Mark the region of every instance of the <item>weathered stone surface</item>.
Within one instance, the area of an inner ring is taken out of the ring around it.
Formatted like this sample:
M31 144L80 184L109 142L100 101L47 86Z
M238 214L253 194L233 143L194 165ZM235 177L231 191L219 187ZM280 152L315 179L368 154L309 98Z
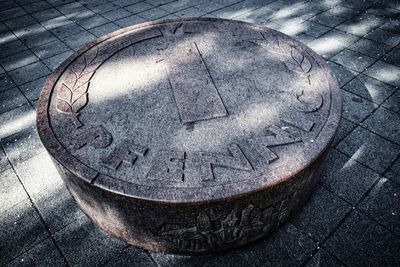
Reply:
M338 126L341 113L341 100L337 80L322 58L300 43L287 36L273 30L252 24L216 19L187 19L141 24L105 36L85 46L61 65L46 82L37 107L39 135L53 159L70 192L82 209L106 231L135 245L153 250L183 253L206 253L242 245L265 236L289 218L307 199L320 175L323 161L327 154Z

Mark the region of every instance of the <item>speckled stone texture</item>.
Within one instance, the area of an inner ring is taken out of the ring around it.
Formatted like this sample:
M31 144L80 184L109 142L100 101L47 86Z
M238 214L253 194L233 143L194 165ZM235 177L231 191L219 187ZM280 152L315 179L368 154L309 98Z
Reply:
M321 174L323 161L328 153L338 126L341 114L341 101L338 83L332 72L321 57L305 46L284 34L261 26L230 20L195 18L144 23L117 31L86 45L57 68L44 85L37 107L37 121L38 131L44 145L52 157L71 194L85 213L107 232L130 243L150 250L188 254L208 253L242 245L258 239L273 231L305 203Z

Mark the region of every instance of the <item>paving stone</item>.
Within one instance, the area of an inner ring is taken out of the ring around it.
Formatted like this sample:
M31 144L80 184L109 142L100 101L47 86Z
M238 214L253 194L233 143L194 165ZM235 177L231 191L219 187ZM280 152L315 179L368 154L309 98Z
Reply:
M71 51L71 49L66 46L63 42L56 40L58 41L53 42L40 46L33 48L32 51L42 60L62 53L67 51Z
M255 9L259 7L256 2L248 1L243 1L238 3L237 3L223 8L213 12L211 13L214 15L221 18L231 19L250 12Z
M121 252L119 253L113 258L104 265L105 266L109 267L113 266L117 267L122 266L147 266L145 267L157 266L148 253L148 252L139 249L132 246L129 246L129 247L125 249Z
M337 259L330 254L325 250L324 249L320 249L317 254L315 254L311 260L306 264L306 267L344 267L344 265Z
M343 17L349 19L360 13L360 12L351 8L346 7L339 4L339 5L336 6L327 11L326 12L331 14L337 16Z
M313 194L308 202L301 211L292 218L291 221L296 227L309 235L314 241L321 242L338 226L339 223L351 209L350 205L322 187L319 187Z
M62 252L71 266L85 266L100 265L110 259L119 251L126 246L126 244L114 238L107 235L91 222L86 216L83 216L78 219L54 235L54 237Z
M110 21L99 15L95 15L81 20L78 20L76 23L80 25L82 27L88 30L110 22Z
M324 174L321 179L321 184L330 191L354 205L359 201L372 186L376 180L380 178L378 174L360 164L341 153L335 150L332 150L325 165Z
M348 49L359 52L370 57L377 59L381 57L390 50L391 47L387 45L371 40L363 38L362 38L356 42L348 47Z
M113 0L112 2L117 5L121 7L124 7L130 5L130 4L142 1L143 0Z
M57 41L57 39L53 34L43 27L40 28L40 29L33 33L27 34L23 37L21 39L25 44L27 47L31 48L52 42Z
M136 24L144 22L146 22L146 20L136 15L133 15L116 21L114 23L121 27L127 27Z
M46 240L35 246L12 261L6 266L44 266L42 267L49 266L66 266L66 265L61 255L55 246L51 239L46 239Z
M223 8L224 6L220 4L214 2L204 1L203 2L195 6L198 9L207 13L211 13L212 12Z
M169 1L171 2L164 5L162 5L162 9L170 13L174 13L181 10L185 9L194 5L195 5L195 2L188 1L184 0L180 0L176 1Z
M396 91L396 88L392 86L375 79L369 77L363 74L362 73L343 87L345 90L363 97L372 102L379 104L383 103L384 101Z
M303 31L304 33L316 38L329 31L330 29L330 28L320 24L311 22L309 21L303 22L305 23L300 24L300 27L303 27Z
M108 2L100 5L94 6L96 7L91 7L91 10L96 13L101 14L114 10L119 8L118 5L113 4Z
M10 168L11 168L11 166L1 146L0 147L0 173Z
M6 71L10 71L29 64L39 61L39 58L34 55L36 54L34 54L28 50L26 50L15 55L7 57L1 59L0 62Z
M340 85L341 86L343 86L358 75L358 73L343 66L335 63L331 61L328 61L327 63L332 70L334 71L336 78L337 78Z
M11 30L17 30L28 26L36 23L36 21L30 14L26 15L9 20L5 21L4 24L8 26Z
M116 24L112 23L108 23L98 27L94 28L88 31L90 32L95 35L95 36L100 37L107 34L119 29L119 28Z
M62 39L72 35L75 35L84 31L84 29L78 25L74 23L70 23L70 24L65 25L51 30L51 32L59 38Z
M8 41L5 41L0 43L1 45L0 54L0 58L8 56L19 53L19 52L24 51L28 49L24 43L23 43L19 40L12 40ZM14 35L12 36L15 38L16 38ZM1 40L4 40L2 37Z
M383 18L375 16L370 14L364 14L366 13L356 16L349 20L337 26L336 28L351 34L356 35L361 37L379 26L384 22Z
M384 175L393 181L399 184L400 184L400 158L398 158L395 162L389 169Z
M318 15L311 19L311 21L316 22L323 25L330 27L334 27L346 21L346 18L333 15L329 13L325 12Z
M357 211L354 211L338 229L335 233L327 242L324 246L327 250L349 266L396 266L400 265L400 258L398 257L398 253L400 246L400 239L381 226L371 220Z
M396 145L369 131L361 127L357 127L355 130L336 146L336 148L357 161L364 164L382 175L387 170L400 154L400 146Z
M13 208L4 213L0 214L0 240L3 240L0 243L0 264L4 265L8 262L22 253L28 250L48 237L48 233L45 228L36 212L33 208L28 200L26 200L13 207Z
M63 14L58 11L58 10L54 8L49 8L51 9L48 9L37 12L31 14L36 20L40 22L44 21L58 17L63 16Z
M13 165L21 162L27 159L44 151L44 148L42 144L35 128L27 128L11 136L5 138L0 141L4 149L6 154L10 161Z
M3 113L10 110L21 106L28 103L27 102L27 101L21 92L16 88L12 88L8 90L0 93L0 113Z
M400 144L400 115L390 111L384 108L378 108L373 114L364 121L362 125L369 130L398 144Z
M144 2L140 2L132 5L126 6L125 9L129 11L133 14L136 14L150 9L154 7L154 6L148 3Z
M378 222L392 231L396 235L400 236L400 185L394 183L387 179L382 178L368 194L366 198L361 202L358 208L363 212L375 219Z
M0 77L0 93L12 88L15 88L15 84L14 83L11 79L7 74L1 74Z
M8 169L0 173L0 198L1 202L0 209L0 214L10 209L22 201L28 199L28 196L25 191L23 187L19 181L18 178L12 169Z
M143 18L148 21L153 20L159 19L163 17L168 15L169 13L166 11L160 8L153 8L137 14L139 16Z
M132 15L130 12L124 9L120 8L121 9L115 9L110 11L103 14L102 15L102 16L111 21L117 20Z
M41 22L40 22L42 26L44 26L46 29L51 30L74 23L74 22L66 17L62 16L63 17L59 17L48 20Z
M23 7L27 12L32 13L34 12L43 10L51 8L52 6L45 1L36 1L38 2L31 3L23 6Z
M40 213L47 226L52 233L59 231L69 224L76 220L85 214L80 210L75 202L72 198L64 185L60 181L50 186L36 194L31 195L33 201ZM60 180L58 174L55 179ZM38 176L34 177L38 179Z
M333 142L333 146L335 146L345 137L353 130L354 130L357 125L354 123L346 119L342 118L337 132Z
M315 38L309 35L302 33L295 35L294 38L299 41L305 44L307 44L315 39Z
M4 139L4 138L19 132L24 129L31 128L35 127L35 119L36 115L34 110L30 105L26 104L18 108L13 109L7 112L0 114L0 122L1 120L0 129L0 139Z
M400 34L400 19L390 19L392 20L388 20L387 22L380 26L381 29L392 32L399 34Z
M36 80L49 74L50 74L50 71L43 63L39 62L35 62L37 63L30 64L12 71L9 74L13 80L17 85L19 85L32 81Z
M308 44L311 48L319 54L326 58L328 58L336 54L359 39L359 37L351 34L347 34L344 32L336 30L332 30L322 35L313 41Z
M15 165L14 168L29 195L33 196L43 191L47 191L53 188L57 188L63 185L61 178L56 169L53 162L46 151L30 158Z
M194 7L190 7L190 8L179 11L175 13L173 13L179 17L199 17L204 15L205 13L205 12L198 9Z
M374 111L377 106L377 105L367 100L349 92L342 90L343 108L343 110L342 117L351 121L355 123L357 123L361 122L366 118Z
M342 5L346 7L348 7L356 10L363 11L367 9L373 5L373 3L372 1L364 0L344 0L346 1L342 1L341 4Z
M373 64L376 60L372 58L358 52L354 52L354 51L348 49L344 49L343 51L331 58L329 59L332 61L342 65L350 69L354 70L358 72L361 72L369 66Z
M395 86L400 88L400 67L397 67L390 64L388 64L382 61L378 61L370 67L364 72L367 75L379 80Z
M63 42L71 48L75 50L77 50L86 44L96 39L96 37L88 32L82 32L80 33L79 33L69 37L68 38L63 40Z
M389 109L398 113L400 113L400 90L398 90L383 103L383 105L384 107Z
M244 248L241 252L246 260L253 266L299 266L309 257L317 246L317 244L309 237L290 223L286 223L274 233L267 238Z
M218 254L217 256L203 255L205 256L184 256L171 254L155 253L151 253L152 258L156 262L157 266L163 267L172 266L192 267L211 266L225 266L230 267L249 266L249 262L244 259L243 255L241 255L239 250L234 250L232 251Z
M373 40L378 42L383 43L392 47L393 47L399 44L400 42L400 35L386 31L383 30L378 28L365 35L364 38Z
M384 56L383 60L387 63L395 65L399 67L400 67L400 46L398 46Z
M70 50L68 51L55 56L48 58L44 60L43 61L47 67L54 71L60 64L70 56L72 55L74 51Z
M20 7L14 7L14 8L3 10L0 11L0 20L4 21L5 20L15 18L26 14L26 11Z
M400 10L399 10L385 6L381 5L383 6L378 5L380 6L374 6L367 10L366 9L366 13L375 15L380 16L382 16L386 18L392 18L399 17L400 13Z

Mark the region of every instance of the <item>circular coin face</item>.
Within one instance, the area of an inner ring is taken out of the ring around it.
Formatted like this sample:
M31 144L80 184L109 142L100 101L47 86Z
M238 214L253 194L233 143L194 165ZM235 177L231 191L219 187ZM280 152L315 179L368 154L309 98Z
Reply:
M271 29L235 21L211 19L161 21L130 27L101 38L81 49L59 67L47 82L41 96L38 108L38 129L43 142L55 160L71 172L94 185L117 193L143 199L167 202L198 202L232 197L264 189L288 179L315 161L331 142L339 122L341 108L339 90L335 77L322 59L310 49L289 37Z

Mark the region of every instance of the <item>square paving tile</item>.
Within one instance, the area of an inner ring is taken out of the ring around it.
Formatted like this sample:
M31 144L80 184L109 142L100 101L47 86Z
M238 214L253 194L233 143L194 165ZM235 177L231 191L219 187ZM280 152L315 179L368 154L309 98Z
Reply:
M6 25L12 30L17 30L36 23L36 21L32 16L28 14L28 15L21 16L13 19L7 20L3 23Z
M8 41L4 41L4 43L1 43L0 41L1 46L0 53L0 58L8 56L19 53L19 52L24 51L28 49L24 43L23 43L19 40L12 40ZM15 38L16 38L14 35L12 36Z
M392 32L399 34L400 34L400 19L391 19L387 21L387 22L380 26L381 29Z
M400 67L400 46L398 46L384 56L383 60L387 63L395 65Z
M308 44L311 48L323 57L328 58L336 54L359 39L356 35L348 34L342 31L332 30L322 35L313 41Z
M82 32L69 37L68 38L63 40L63 42L71 48L75 50L77 50L86 44L96 39L96 37L88 32L84 31L86 32Z
M139 16L149 21L159 19L163 17L168 15L169 13L166 11L160 8L152 8L154 9L150 9L137 14Z
M356 35L361 37L369 32L384 23L384 19L370 14L364 14L366 13L356 16L349 20L337 26L337 29L339 29L348 33Z
M112 23L109 23L89 30L89 32L90 32L95 35L95 36L100 37L104 35L112 32L119 29L119 28L116 24Z
M7 156L13 165L21 162L27 159L44 151L44 148L37 133L36 128L31 127L23 130L11 136L5 138L0 141L4 149Z
M363 74L361 74L342 88L346 89L345 90L358 95L374 103L379 104L383 103L384 101L396 91L395 87L382 82L378 80L372 78Z
M117 20L131 15L133 14L124 9L120 8L121 9L115 9L110 11L103 14L102 15L102 16L111 21Z
M14 83L8 75L4 73L0 75L0 93L9 89L14 88L15 88L15 84Z
M389 169L384 175L393 181L399 184L400 184L400 158L398 158L395 162Z
M156 267L157 265L152 259L147 251L142 250L134 247L133 246L129 246L129 247L125 249L114 257L103 266L105 266L109 267L116 266L114 267L125 266L141 266Z
M2 21L9 19L10 19L21 16L26 14L26 11L20 7L13 7L13 8L2 10L0 12L0 17Z
M343 264L336 258L330 254L325 250L324 249L320 249L317 254L315 254L311 260L307 263L306 267L324 267L322 266L331 267L344 267L345 265Z
M341 142L336 147L336 148L355 160L366 165L378 173L383 174L387 170L400 154L400 146L396 145L369 131L361 127L358 127Z
M378 61L370 67L365 71L365 74L374 78L382 81L397 87L400 87L400 68L390 64L388 64L382 61Z
M317 244L307 235L302 232L290 223L286 223L274 233L268 237L252 245L245 247L241 251L245 259L253 266L299 266L310 256L317 246Z
M39 62L35 62L37 63L30 64L12 71L9 74L16 84L20 85L28 82L36 80L49 74L50 74L50 71L43 63Z
M400 115L396 113L390 111L384 108L379 108L369 117L364 121L362 125L367 129L400 145Z
M85 29L91 29L102 25L110 22L110 21L99 15L95 15L81 20L78 20L76 23L78 24Z
M1 220L0 229L0 264L2 265L28 250L48 237L48 234L38 215L31 205L29 201L24 201L4 213L0 214L0 222Z
M9 136L17 133L24 129L31 128L35 127L35 121L36 115L34 109L30 105L26 104L18 108L13 109L0 115L0 122L1 120L0 129L0 139L3 139Z
M374 111L377 106L377 105L367 100L349 92L342 90L343 106L343 110L342 114L343 118L347 119L355 123L357 123L361 122L365 119Z
M142 18L137 15L133 15L116 21L114 23L121 27L127 27L136 24L144 22L146 22L146 20Z
M25 191L22 185L19 181L18 178L12 169L8 169L0 173L0 198L1 202L0 209L0 214L10 209L22 201L28 199L28 196Z
M179 11L175 13L174 14L180 17L199 17L204 15L205 13L205 12L198 9L194 7L190 7L190 8Z
M28 50L27 50L14 55L0 59L0 63L4 68L6 71L10 71L29 64L39 61L39 59L35 54Z
M68 50L68 51L57 55L43 60L43 61L47 67L54 71L60 64L70 56L72 55L74 51L72 50Z
M61 255L55 246L52 240L46 238L46 240L38 244L12 261L8 264L11 266L67 266L63 259Z
M304 32L304 33L316 38L329 31L330 29L330 28L320 24L311 22L309 21L303 22L305 23L300 24L300 27L303 27L303 30L300 32Z
M83 32L84 30L82 27L74 23L68 23L70 24L63 25L63 26L52 29L51 32L59 38L62 39L67 37L73 35Z
M322 187L319 187L313 194L303 209L291 219L291 222L299 229L306 233L317 242L322 242L335 228L344 217L351 209L350 205Z
M10 110L21 106L28 103L27 102L27 101L23 95L18 89L18 88L15 87L0 93L0 114Z
M329 27L334 27L342 23L347 20L346 18L337 16L334 15L326 12L325 12L318 15L311 19L313 21Z
M358 74L358 73L343 66L338 64L331 61L328 61L327 63L332 70L334 71L335 75L338 80L339 84L341 87L348 83L351 80L355 78Z
M45 59L62 53L68 51L72 50L71 49L67 47L64 43L58 40L54 42L53 42L40 46L33 48L32 51L41 59Z
M339 152L335 150L332 150L325 164L324 174L321 179L321 184L330 191L354 205L359 201L372 186L376 180L380 178L379 174L365 167Z
M359 209L373 218L381 224L388 228L396 235L400 236L400 185L394 183L387 179L381 179L369 193L365 199L359 204Z
M368 218L357 211L354 211L338 229L335 233L327 242L324 246L327 250L349 266L396 266L400 265L400 257L398 257L398 252L400 248L400 239L378 224L372 221Z
M362 38L356 42L348 47L348 49L359 52L363 54L373 58L378 59L391 49L391 47L387 45L371 40L363 38Z
M129 11L133 14L136 14L150 9L154 7L154 6L148 3L144 2L140 2L132 5L126 6L125 9Z
M77 220L70 224L60 231L55 234L54 237L62 252L71 266L88 266L99 265L106 262L122 249L127 246L125 243L109 236L92 223L92 222L87 216L82 216Z
M343 6L339 4L332 8L327 11L327 13L329 13L333 15L343 17L349 19L360 13L360 11L350 8Z
M50 8L50 9L43 10L33 13L32 14L32 15L36 20L40 22L44 21L58 17L60 17L64 15L58 11L58 10L54 8Z
M376 60L372 58L358 52L353 51L348 49L345 49L330 59L332 61L358 72L361 72L369 66L373 64Z
M32 13L34 12L43 10L51 8L52 6L45 1L38 1L36 2L27 4L22 7L27 11L27 12Z
M44 84L47 77L43 77L39 79L28 83L26 83L20 86L20 88L22 92L28 100L33 101L33 100L37 100L39 97L40 92Z
M378 28L365 35L364 38L373 40L378 42L383 43L392 47L393 47L399 44L400 42L400 35L383 30Z
M0 147L0 173L6 170L11 168L11 166L1 146Z

